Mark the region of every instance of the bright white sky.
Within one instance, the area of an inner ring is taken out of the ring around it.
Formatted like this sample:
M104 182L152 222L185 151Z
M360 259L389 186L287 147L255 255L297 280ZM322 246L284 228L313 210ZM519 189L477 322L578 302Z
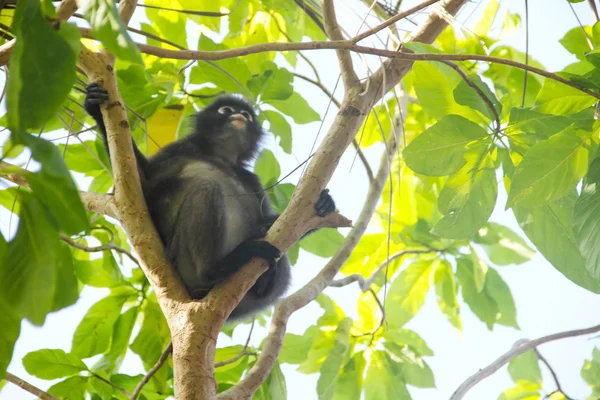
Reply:
M509 349L515 341L598 324L600 319L592 310L600 309L600 297L584 290L569 281L539 255L530 262L520 266L504 267L499 271L511 288L517 307L518 321L522 331L498 326L491 333L471 312L466 306L462 309L463 333L457 332L438 311L434 296L430 294L423 308L407 326L420 334L436 354L427 360L435 374L437 389L409 389L414 399L447 399L461 382ZM48 388L52 383L28 376L21 363L22 357L30 351L42 348L60 348L69 352L73 333L78 323L91 305L106 294L105 290L87 288L77 304L64 311L49 315L44 326L39 329L24 321L9 371L42 388ZM530 54L550 70L558 70L576 60L557 42L567 31L578 24L566 0L530 0ZM590 358L593 347L600 344L596 338L582 337L546 344L539 349L554 368L567 395L575 399L582 399L591 392L579 375L584 358ZM356 219L367 191L366 177L358 161L351 169L354 153L348 150L329 186L340 211L349 218ZM295 126L294 158L271 146L281 162L282 171L289 171L309 154L320 123ZM316 375L306 375L296 372L294 366L284 365L289 399L297 400L316 399ZM513 385L504 368L468 392L467 400L496 399L502 391ZM324 259L302 252L299 263L294 268L294 290L312 278L325 263ZM355 315L358 289L354 286L341 289L330 288L326 290L350 316ZM292 316L288 331L302 333L321 311L318 306L312 304ZM296 88L323 115L329 100L318 90L301 83ZM512 213L503 211L506 199L505 193L501 193L492 219L520 232ZM35 397L9 383L0 393L0 400L29 400ZM306 53L318 65L337 65L333 52ZM141 363L135 354L129 353L121 372L135 374L141 372ZM586 2L573 5L584 24L590 25L593 19ZM337 69L320 68L323 80L332 91L337 79ZM346 5L355 6L356 2L336 2L340 21L355 19ZM524 16L524 0L503 0L500 5ZM506 43L521 50L525 50L525 34L524 29ZM381 148L367 149L367 156L376 170ZM542 367L546 392L555 390L554 382L546 369ZM1 231L6 235L8 226L8 213L0 210ZM252 343L258 345L266 334L266 329L255 329ZM243 342L247 334L247 328L239 328L234 338L237 343ZM465 22L476 4L472 4L458 16L458 21ZM323 137L332 119L333 108L326 118L319 140ZM478 19L481 7L466 22L467 27ZM195 46L197 35L189 29L191 48ZM403 10L420 2L405 0ZM299 176L297 172L288 180L295 183ZM226 345L230 342L224 338L219 345ZM13 220L13 231L17 223Z

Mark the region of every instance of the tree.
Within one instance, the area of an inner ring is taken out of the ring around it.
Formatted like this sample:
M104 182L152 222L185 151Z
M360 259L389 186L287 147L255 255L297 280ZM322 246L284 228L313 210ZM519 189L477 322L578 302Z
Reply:
M439 310L457 330L462 330L461 309L469 308L490 330L499 325L519 329L515 302L497 267L527 262L537 251L583 291L600 293L598 190L599 175L597 105L600 98L600 24L573 27L560 42L579 59L559 73L548 72L534 59L502 42L521 25L520 15L505 13L499 36L490 29L500 14L498 1L487 1L480 20L467 29L452 18L467 2L463 0L431 0L400 11L401 2L364 2L353 17L335 2L245 0L154 2L62 0L57 6L48 1L22 0L4 5L1 16L0 64L6 66L6 113L0 124L10 131L3 146L2 178L15 184L0 192L1 204L19 219L16 233L6 229L0 243L0 375L41 398L91 399L203 399L286 399L286 383L280 364L298 365L301 372L320 374L311 398L411 399L407 387L434 388L434 373L425 360L434 353L416 332L405 327L423 306L427 294L434 291ZM265 238L298 262L300 250L329 259L309 282L279 302L275 309L235 325L222 325L231 311L267 266L255 259L201 301L191 301L164 254L141 193L130 137L148 154L190 131L188 117L221 92L238 92L257 105L261 121L274 138L254 164L276 208L283 213ZM39 378L60 381L43 391L7 371L23 319L40 327L49 315L77 303L83 286L108 289L106 296L90 307L74 332L71 350L39 349L22 358L28 373ZM599 325L518 343L514 348L461 384L451 398L460 399L477 383L506 364L514 384L500 398L542 398L540 362L549 365L536 347L548 341L600 331ZM369 187L359 214L346 234L327 228L296 243L305 231L316 227L349 227L349 220L337 213L323 220L311 215L312 205L331 178L343 154L359 158ZM328 98L337 112L317 150L307 158L296 185L283 172L294 147L312 144L292 129L327 117L300 89L310 86ZM103 108L111 153L110 163L81 106L86 83L101 82L115 101ZM291 315L315 299L325 313L307 323L303 335L285 333ZM358 317L354 319L323 290L357 284ZM506 206L521 224L521 233L489 220L500 193L507 193ZM600 357L596 349L580 373L597 397L599 393ZM316 54L335 49L340 75L339 83L325 82L320 76L333 68ZM144 369L137 375L124 374L121 369L128 351L140 356ZM253 328L270 324L269 332L260 345L250 345ZM377 171L373 172L367 153L382 150ZM241 343L221 344L241 331L249 333ZM417 19L409 35L402 32L404 18ZM557 389L552 399L568 398L554 375ZM598 21L594 0L588 3Z

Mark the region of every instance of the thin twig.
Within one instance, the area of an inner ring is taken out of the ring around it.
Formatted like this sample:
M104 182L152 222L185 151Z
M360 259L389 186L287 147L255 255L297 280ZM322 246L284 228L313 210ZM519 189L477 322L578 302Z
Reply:
M90 372L92 376L107 384L115 389L119 391L126 396L129 397L131 396L129 392L125 389L119 386L99 375L93 372Z
M83 251L88 252L100 252L113 250L126 255L135 263L139 266L139 261L127 250L111 242L97 246L88 246L78 243L71 238L65 235L60 234L60 239L66 243L70 246Z
M457 64L447 61L442 61L442 63L452 68L458 73L468 86L470 86L484 102L493 114L496 125L496 130L500 130L501 124L500 117L496 108L492 102L487 96L469 77Z
M378 266L370 277L366 279L361 275L357 274L353 274L338 280L334 280L329 283L329 287L343 287L353 283L357 282L362 292L369 290L371 286L383 269L393 261L406 255L413 254L426 254L442 250L438 249L405 249L393 254Z
M232 363L247 355L256 354L256 353L247 351L252 334L255 324L255 320L253 320L251 326L247 339L243 348L242 351L235 356L230 359L222 361L215 363L215 368L218 368Z
M146 374L138 384L133 392L129 398L132 400L136 400L137 397L141 392L143 388L149 381L156 372L161 368L168 358L171 353L173 349L172 341L168 345L161 355L159 359L156 363Z
M466 393L478 383L490 376L514 358L545 343L561 339L585 335L598 332L600 331L600 325L587 328L562 332L527 341L519 341L507 352L493 362L470 377L457 388L450 400L461 400L466 394Z
M10 373L7 371L4 379L18 386L24 390L36 396L42 400L59 400L59 399L40 389Z
M405 18L427 7L440 1L441 0L430 0L422 3L404 12L399 13L373 28L366 31L358 35L351 40L356 43L384 29L393 24L401 19Z
M559 382L558 377L556 373L545 357L543 356L537 348L536 348L534 349L533 349L537 356L539 360L543 362L551 374L555 383L558 392L562 393L566 400L574 400L570 396L566 395Z
M600 15L596 6L595 1L596 0L588 0L589 5L592 10L593 13L597 22L600 21Z

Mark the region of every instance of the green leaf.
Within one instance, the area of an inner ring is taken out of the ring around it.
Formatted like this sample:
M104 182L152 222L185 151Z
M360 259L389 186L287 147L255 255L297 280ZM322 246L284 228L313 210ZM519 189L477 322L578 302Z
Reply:
M414 63L412 69L414 76L413 85L420 104L425 112L434 117L440 119L450 114L458 115L475 122L482 122L482 117L470 108L457 103L454 96L454 89L463 81L458 73L448 66L437 62L418 61Z
M0 270L0 298L20 316L28 319L36 325L42 325L47 314L54 309L54 302L58 270L56 266L60 256L60 243L55 228L48 219L46 209L32 194L21 190L21 213L17 233L13 240L8 244L7 251Z
M517 167L513 176L507 203L507 208L518 204L525 207L534 207L544 205L561 198L574 188L587 171L588 163L588 151L584 145L591 135L589 132L567 128L563 131L536 145L528 151Z
M516 383L522 380L528 381L534 383L542 384L542 377L537 355L532 349L511 360L508 365L508 371L512 380Z
M69 354L60 349L42 349L27 354L23 359L23 364L28 373L39 378L49 380L61 378L77 374L88 369L81 359L73 354Z
M0 297L0 325L3 329L0 329L0 376L4 376L4 375L13 355L14 346L19 336L20 332L21 320L18 316L13 308L8 306Z
M497 186L495 170L489 165L490 161L489 154L484 153L488 150L482 143L467 154L467 162L461 170L448 178L438 198L438 208L445 216L434 225L431 233L442 237L455 239L468 238L475 234L490 217L496 203L497 191Z
M294 78L293 74L286 69L278 67L273 61L266 61L261 66L262 75L252 77L247 83L248 88L251 90L256 97L260 96L260 101L267 102L271 100L285 100L291 96L294 90L292 84Z
M290 333L286 333L278 360L280 363L299 364L303 363L307 358L314 338L318 333L320 329L316 326L312 326L307 329L303 335L298 335Z
M291 96L284 100L275 100L275 99L265 102L272 106L284 114L292 117L297 124L304 124L320 120L321 118L319 114L312 108L306 100L297 93L295 91Z
M585 260L579 250L578 244L571 226L575 203L577 199L577 194L573 191L566 196L556 201L543 206L534 208L514 207L513 211L523 231L543 256L558 270L569 279L580 286L595 293L600 293L600 281L587 269Z
M586 34L592 37L592 32L591 27L584 27L578 26L569 30L559 41L566 50L570 53L576 56L578 59L583 60L585 56L585 54L591 50Z
M14 46L10 60L10 71L7 84L7 97L8 125L12 130L27 129L39 129L56 111L62 104L75 82L76 72L76 64L79 54L79 29L75 26L62 21L56 30L42 15L39 0L18 1L12 28L17 39Z
M76 186L56 146L47 141L25 133L21 137L26 145L31 149L33 157L43 165L38 173L28 173L27 178L36 197L45 204L61 231L67 234L76 234L88 228L88 219Z
M537 400L542 398L540 394L540 390L542 389L542 385L538 383L534 383L521 380L523 381L519 381L515 387L508 389L501 394L498 400ZM549 399L556 400L566 400L562 395L555 391L555 394L548 397ZM557 393L559 397L555 397Z
M48 389L48 393L52 395L61 399L68 400L79 400L84 399L87 390L88 384L88 377L78 376L74 376L68 378L63 381L56 384L52 386Z
M110 52L120 59L134 63L143 64L140 52L136 44L130 37L114 3L112 0L87 0L82 7L86 16L90 23L94 37L102 42L103 46L107 48Z
M493 222L487 222L479 231L475 241L481 243L489 258L494 264L502 266L513 264L521 264L532 259L535 255L535 251L529 247L523 239L517 234L507 227Z
M110 349L97 364L92 368L95 370L101 369L111 374L119 370L128 349L131 336L139 311L139 307L133 307L128 310L119 316L114 326L113 335L111 342Z
M581 376L590 387L593 391L594 395L600 395L600 351L598 348L594 347L591 360L585 360L584 364L581 370Z
M307 374L315 373L319 371L321 365L334 344L333 338L334 336L334 331L323 331L318 329L318 327L314 327L311 333L312 337L312 343L306 359L297 369L300 372Z
M102 258L89 261L87 260L75 260L75 271L80 281L85 284L94 287L108 287L108 288L121 286L127 283L120 270L113 255L110 251L105 251Z
M585 58L588 61L592 64L597 68L600 68L600 49L596 49L586 54Z
M494 113L478 93L463 80L456 86L453 93L456 102L462 105L467 106L482 113L484 115L490 120L495 119ZM502 112L502 105L490 89L486 83L484 83L478 75L470 75L469 77L474 84L480 89L496 111L499 116Z
M573 114L581 111L596 103L597 99L579 90L556 81L552 79L547 78L535 101L539 111L543 113L562 115Z
M269 374L265 382L267 386L271 399L275 400L279 399L283 400L287 399L287 390L285 377L282 371L278 362L276 362Z
M329 297L321 292L316 300L320 307L325 311L323 315L318 319L317 324L320 326L337 326L346 317L344 311Z
M320 368L320 375L317 384L317 392L320 399L332 399L335 393L336 387L336 382L341 371L342 366L347 359L350 348L350 330L352 326L352 319L348 318L344 318L338 325L334 339L334 344Z
M416 333L408 329L401 329L394 328L390 329L385 329L384 336L388 342L393 342L399 345L406 345L413 351L417 354L421 356L433 356L434 354L432 350L428 346L424 340Z
M335 229L322 229L313 233L312 233L304 238L300 241L300 247L305 250L311 253L324 258L332 257L344 240L344 236Z
M473 278L475 286L477 292L481 292L485 286L485 280L487 272L489 268L485 261L480 258L477 253L473 248L470 248L471 252L471 258L473 265Z
M276 183L279 177L281 172L279 163L274 155L270 150L264 149L261 153L255 164L254 168L254 172L260 177L263 184L266 187L270 186Z
M466 164L465 155L468 143L488 137L484 128L458 115L448 115L443 117L435 124L414 139L403 152L407 165L415 172L431 176L442 176L454 174Z
M573 227L575 236L577 239L579 249L586 262L585 265L590 274L598 280L600 279L600 247L596 245L600 239L600 158L596 158L592 163L580 196L575 204L573 218Z
M386 352L378 350L373 352L364 384L365 400L388 400L411 399L410 395L402 378L399 370L393 361Z
M438 265L436 269L434 278L438 305L440 311L444 314L451 324L459 330L462 330L462 324L459 311L460 310L457 298L457 287L450 263L443 259Z
M277 137L279 137L279 144L286 154L291 154L292 148L292 130L290 125L284 117L280 113L273 111L269 110L265 110L264 114L270 125L269 130Z
M366 365L366 361L363 352L358 352L345 364L338 377L335 386L335 393L333 397L334 400L360 400L361 396L363 381L364 370Z
M79 287L73 266L73 257L69 248L66 244L60 243L57 249L57 262L55 268L56 279L54 297L52 303L51 311L57 311L76 303L79 298Z
M423 304L430 287L432 275L434 271L434 266L432 260L417 260L406 267L394 281L391 286L388 292L386 304L386 317L391 327L396 328L401 327L414 317Z
M482 291L477 291L474 280L473 263L470 259L462 257L457 258L457 270L456 275L461 286L462 297L476 316L487 325L488 329L492 329L495 323L507 326L518 328L516 317L516 310L513 298L509 288L499 275L493 268L489 268L486 275L485 285Z
M73 337L72 346L72 353L82 358L87 358L102 353L108 349L113 332L114 326L120 314L122 307L129 297L125 295L111 295L95 303L88 311L77 327Z

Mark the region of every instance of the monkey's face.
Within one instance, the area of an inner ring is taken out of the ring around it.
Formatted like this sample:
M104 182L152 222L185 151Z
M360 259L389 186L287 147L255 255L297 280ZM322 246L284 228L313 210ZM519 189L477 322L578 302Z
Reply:
M228 158L234 159L238 162L244 162L251 158L256 151L260 139L263 133L253 109L247 102L242 99L232 96L220 97L206 108L197 114L196 121L197 133L225 152Z

